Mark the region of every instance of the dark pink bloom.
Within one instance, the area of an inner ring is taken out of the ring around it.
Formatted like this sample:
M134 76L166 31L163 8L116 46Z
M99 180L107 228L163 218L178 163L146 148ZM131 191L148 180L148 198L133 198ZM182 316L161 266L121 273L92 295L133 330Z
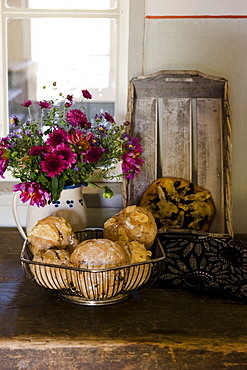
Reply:
M98 147L93 147L89 149L85 155L85 159L88 163L92 163L91 164L96 162L101 158L102 154L103 153L105 149Z
M125 176L125 178L129 179L133 179L135 174L136 173L140 173L140 167L144 161L140 158L134 156L133 152L129 152L127 153L126 153L121 156L122 164L122 171Z
M87 125L87 117L85 113L79 109L73 109L69 111L66 116L67 121L74 127L78 127L79 126L83 128Z
M87 90L82 90L82 94L84 98L88 99L92 99L92 97L91 93Z
M2 145L0 145L0 175L3 179L4 177L3 175L7 168L8 163L10 154L8 149Z
M115 123L115 121L113 117L107 112L105 112L104 115L103 115L106 120L111 123Z
M49 136L47 140L47 143L53 147L55 147L58 145L67 141L69 137L67 133L64 129L60 128L57 128L59 129L55 129L51 134L50 132Z
M48 102L44 101L40 101L39 103L38 101L38 105L42 108L40 109L46 109L44 108L50 109L51 108L51 104Z
M128 141L124 146L124 149L128 151L121 155L120 159L122 160L122 171L125 176L125 178L129 179L133 179L135 173L140 173L140 167L144 162L144 160L140 158L140 154L142 153L141 144L140 146L138 138L134 138L132 141Z
M28 101L24 101L21 105L25 107L28 107L32 105L32 101L30 100L26 100Z
M31 147L29 151L29 155L33 156L37 156L43 152L44 151L44 147L42 146L37 145L32 147Z
M67 95L66 99L71 103L73 103L73 95Z
M66 168L64 160L62 155L58 155L55 153L47 153L43 161L41 163L40 162L42 171L46 172L49 177L53 178L57 175L60 175L62 171Z
M20 197L21 199L24 203L30 200L30 205L35 205L39 207L43 207L46 205L47 201L51 199L50 195L47 191L43 189L41 185L35 182L26 182L22 183L16 184L13 187L13 191L18 192L16 191L20 191L21 193Z
M72 152L71 148L65 145L67 144L63 143L59 145L58 145L53 153L59 156L63 155L63 158L66 168L70 168L72 165L72 164L76 163L76 159L77 157L76 153Z
M64 106L66 107L64 108L68 108L72 106L72 103L68 102L65 102Z

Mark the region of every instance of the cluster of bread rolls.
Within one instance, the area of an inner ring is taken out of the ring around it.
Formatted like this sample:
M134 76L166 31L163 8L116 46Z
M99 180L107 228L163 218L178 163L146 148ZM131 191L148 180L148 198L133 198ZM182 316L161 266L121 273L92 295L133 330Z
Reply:
M73 289L89 299L99 299L112 297L121 291L134 289L146 282L151 272L151 264L142 264L149 261L151 257L150 249L155 239L157 232L157 227L153 215L144 208L135 206L128 206L104 223L103 234L102 238L85 240L79 243L71 227L62 217L50 216L38 221L27 237L33 256L33 261L42 263L38 264L31 264L30 268L34 277L39 284L52 289ZM76 267L71 269L52 267L45 264L57 265L61 267L68 266ZM127 265L133 266L123 267Z

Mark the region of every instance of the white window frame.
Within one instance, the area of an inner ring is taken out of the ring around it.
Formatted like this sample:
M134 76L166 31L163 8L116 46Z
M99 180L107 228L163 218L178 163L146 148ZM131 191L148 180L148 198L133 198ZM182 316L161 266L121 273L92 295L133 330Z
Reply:
M71 10L55 9L57 10L45 9L40 10L34 9L5 8L5 1L1 1L0 28L1 35L0 42L0 72L0 137L5 137L8 133L8 100L7 51L7 19L11 17L14 18L45 17L74 17L78 18L93 17L108 17L117 19L117 45L116 78L115 118L117 122L123 122L126 114L127 104L128 81L133 77L143 74L144 44L145 8L145 0L118 0L117 9L102 10L98 11L92 10ZM8 172L3 180L0 177L0 181L15 181Z

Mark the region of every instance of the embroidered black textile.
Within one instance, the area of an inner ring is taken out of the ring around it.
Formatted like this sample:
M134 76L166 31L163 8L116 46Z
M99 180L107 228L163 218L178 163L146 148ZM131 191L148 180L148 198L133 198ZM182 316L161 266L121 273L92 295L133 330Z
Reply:
M204 292L202 291L212 292L247 300L247 242L226 237L218 238L206 235L174 235L160 234L159 238L166 254L164 275L162 277L168 285L170 285L195 291Z

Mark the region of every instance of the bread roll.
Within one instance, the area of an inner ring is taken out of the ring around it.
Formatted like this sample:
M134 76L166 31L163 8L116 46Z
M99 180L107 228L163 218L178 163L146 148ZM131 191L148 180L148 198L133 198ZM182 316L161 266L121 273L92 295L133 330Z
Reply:
M32 264L30 264L30 269L35 279L39 285L52 289L66 289L70 287L70 278L69 271L65 269L59 268L59 266L68 266L69 264L70 256L68 252L64 250L54 249L50 249L45 252L34 255L33 261L37 262L41 262L44 264L53 264L58 265L58 267L54 267Z
M113 241L101 238L103 239L96 239L86 240L80 243L75 249L70 258L70 262L76 267L79 267L85 269L95 270L106 269L125 265L130 263L130 257L125 249ZM122 290L124 279L124 269L119 268L119 269L107 271L72 271L72 281L74 286L85 298L95 300L112 297Z
M147 248L151 247L153 243L157 233L157 226L154 218L151 212L144 208L133 205L125 208L104 223L104 237L114 241L128 241L126 242L136 241L142 244Z
M45 218L40 220L39 220L33 228L28 235L28 240L31 245L31 250L34 255L47 250L55 247L61 249L70 248L74 248L78 243L75 235L71 227L64 218L55 216L49 216Z
M199 187L188 181L181 179L165 177L157 180L152 183L141 196L140 205L148 210L153 214L159 230L166 229L191 229L204 231L208 231L215 214L215 207L210 192L204 189Z
M147 264L143 264L132 266L128 268L128 274L125 274L125 279L124 290L132 290L137 288L148 281L151 273L152 265L151 263ZM125 248L126 248L130 256L130 263L133 264L150 261L152 255L151 251L146 249L144 245L137 242L136 241L128 242L119 241L118 243Z

